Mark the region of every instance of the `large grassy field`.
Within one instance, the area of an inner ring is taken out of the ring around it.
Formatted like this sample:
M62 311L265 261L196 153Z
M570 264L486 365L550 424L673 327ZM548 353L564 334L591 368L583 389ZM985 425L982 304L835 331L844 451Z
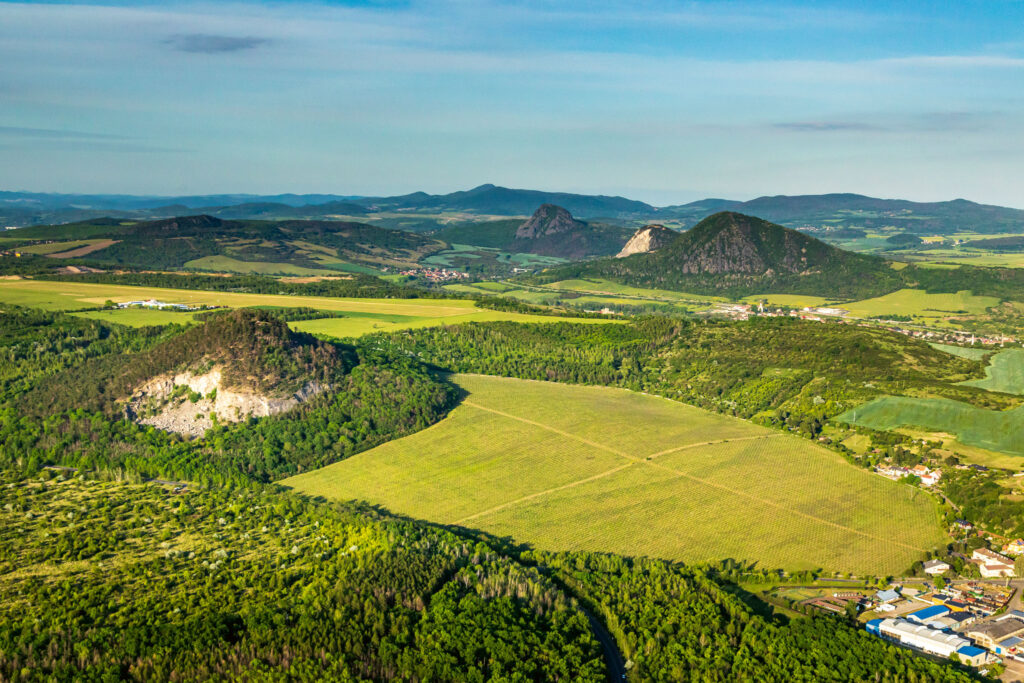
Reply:
M941 318L953 313L982 314L989 308L998 304L1000 300L994 297L973 295L968 291L933 294L922 290L902 289L880 297L839 305L856 317L866 317L892 315L914 315L929 318Z
M555 282L545 286L551 289L573 291L589 293L628 296L642 299L663 300L688 300L718 302L723 302L728 300L720 297L684 293L675 291L634 287L600 279L573 279Z
M212 255L193 260L186 263L184 268L203 271L226 272L249 274L276 275L333 275L332 271L326 268L318 269L304 267L288 263L245 261L222 255Z
M74 312L70 314L80 317L94 319L133 327L158 326L169 324L188 324L194 322L194 312L143 308L130 308L128 309L117 309Z
M811 442L671 401L624 390L467 375L454 378L468 396L446 419L430 428L317 471L305 473L283 482L305 493L336 499L361 499L413 517L479 529L545 549L581 549L697 561L731 558L758 562L763 567L814 568L872 574L896 573L905 570L924 551L945 542L934 501L924 492L856 468L837 455Z
M986 378L967 381L962 384L983 388L987 390L1015 394L1024 394L1024 349L1007 349L995 354L986 368Z
M292 323L294 328L337 337L351 337L377 331L388 331L445 324L479 321L507 320L525 322L564 322L566 318L532 315L476 308L473 301L433 299L368 299L254 294L69 282L60 282L24 279L0 279L0 302L56 310L76 311L101 305L107 300L121 302L153 298L164 302L232 307L272 306L279 307L307 307L346 313L345 317ZM573 319L574 322L596 324L614 322L598 319Z
M838 420L885 431L903 427L914 427L929 431L956 435L958 441L968 445L1016 456L1024 456L1024 406L1006 411L988 410L972 406L966 403L940 398L917 398L888 396L879 398L839 416Z

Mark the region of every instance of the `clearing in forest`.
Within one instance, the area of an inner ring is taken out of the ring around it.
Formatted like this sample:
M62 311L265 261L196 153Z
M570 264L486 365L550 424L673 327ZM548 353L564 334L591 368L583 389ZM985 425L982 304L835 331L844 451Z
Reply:
M891 481L851 465L836 454L806 440L668 400L622 390L460 374L454 379L467 393L465 400L444 420L428 429L282 483L309 494L336 499L362 499L404 515L477 529L549 550L576 549L658 557L692 562L730 558L757 562L761 567L797 569L820 568L864 574L900 573L927 551L945 542L934 500L925 491Z

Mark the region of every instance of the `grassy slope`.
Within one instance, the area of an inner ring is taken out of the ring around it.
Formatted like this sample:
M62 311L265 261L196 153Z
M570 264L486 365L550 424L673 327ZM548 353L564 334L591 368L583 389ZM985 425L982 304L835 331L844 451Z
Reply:
M944 541L932 501L925 494L853 467L834 454L811 443L688 406L621 390L462 375L457 380L470 396L449 418L429 429L316 472L304 474L284 482L304 492L335 498L362 498L404 514L473 527L548 549L586 549L696 561L729 557L758 561L763 565L880 573L901 571L924 550Z
M988 390L1014 394L1024 394L1024 349L1007 349L994 355L986 369L986 378L964 382L964 384L981 388Z
M962 402L938 398L916 398L887 396L877 399L839 416L838 420L879 430L891 430L901 427L918 427L930 431L956 434L959 441L969 445L1013 455L1024 455L1024 408L1002 411L987 410L971 406Z
M841 415L838 419L876 429L890 430L902 427L921 428L929 431L953 434L964 444L1013 456L1024 456L1024 408L1002 411L988 410L945 399L896 397L882 397ZM994 355L986 369L986 378L960 382L964 385L1013 394L1024 394L1024 349L1007 349ZM955 347L959 353L978 350Z

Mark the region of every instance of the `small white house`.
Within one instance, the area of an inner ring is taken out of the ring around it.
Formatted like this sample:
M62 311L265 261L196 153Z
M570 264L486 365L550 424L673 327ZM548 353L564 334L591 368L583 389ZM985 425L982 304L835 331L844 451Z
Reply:
M950 565L938 559L933 559L925 562L923 566L925 573L932 575L942 575L950 569Z

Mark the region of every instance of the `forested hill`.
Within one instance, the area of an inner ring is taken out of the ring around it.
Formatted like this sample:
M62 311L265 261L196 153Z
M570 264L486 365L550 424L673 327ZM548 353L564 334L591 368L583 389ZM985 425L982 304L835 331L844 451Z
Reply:
M320 220L285 220L281 221L227 220L207 215L193 215L141 222L101 219L57 226L40 226L9 231L4 236L25 242L47 240L107 240L101 244L93 244L87 252L89 261L104 264L156 268L179 268L188 265L209 270L216 269L216 262L207 264L199 259L218 256L248 262L282 263L329 272L343 262L374 266L414 264L422 257L447 248L446 244L436 239L398 230L392 230L364 223Z
M26 405L49 413L78 408L114 412L116 402L125 398L143 383L159 375L195 370L198 374L216 366L223 375L222 387L245 389L273 395L293 391L306 382L331 383L344 376L355 363L355 359L343 349L319 340L312 336L290 330L286 323L266 312L249 309L241 309L216 315L206 324L194 327L141 353L99 358L91 360L43 382L29 397Z
M721 212L705 219L658 250L630 256L562 266L545 271L542 278L551 281L580 277L604 278L629 285L699 293L740 295L774 291L787 291L839 297L862 296L865 290L880 294L896 288L900 278L884 259L840 250L804 234L752 216L731 212Z

